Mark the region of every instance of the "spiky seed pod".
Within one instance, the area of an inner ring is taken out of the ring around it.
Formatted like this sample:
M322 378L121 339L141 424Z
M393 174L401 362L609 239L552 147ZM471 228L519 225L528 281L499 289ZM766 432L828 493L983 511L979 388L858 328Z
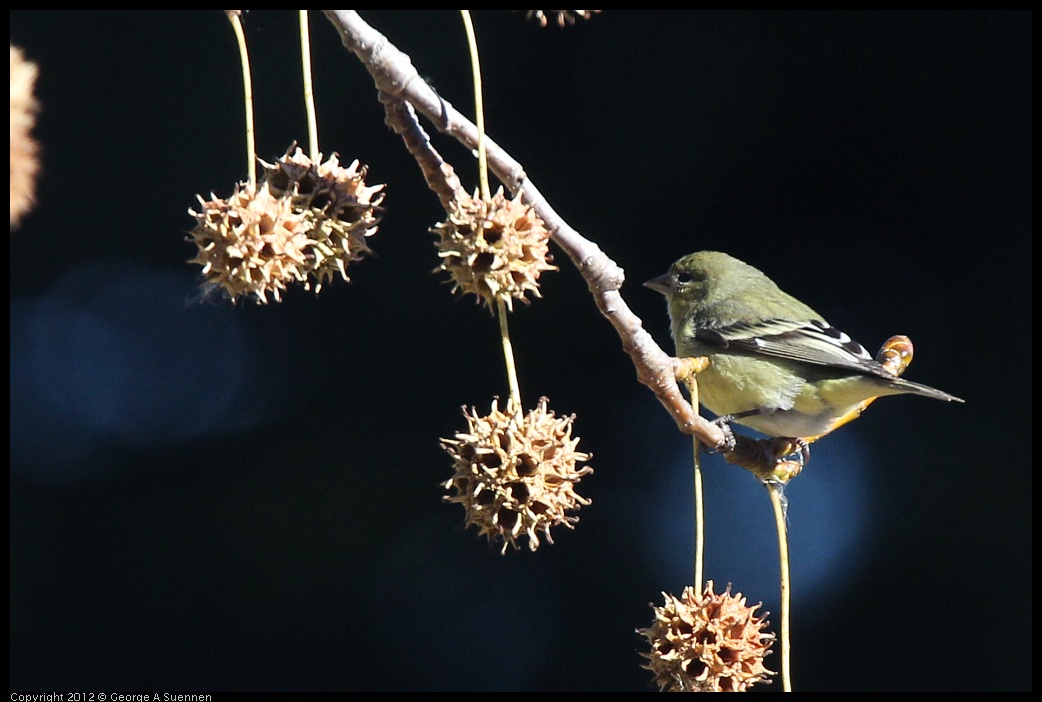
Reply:
M261 303L267 303L267 292L280 301L280 291L286 289L286 282L305 281L310 265L305 253L310 245L309 233L311 226L304 214L295 211L290 200L273 194L265 184L256 189L241 183L226 201L213 195L208 202L200 196L201 211L188 210L197 220L197 225L190 233L199 249L197 256L189 262L202 264L207 286L222 289L233 301L252 294Z
M346 270L346 264L359 260L371 250L365 240L376 232L385 184L365 186L366 167L355 160L346 168L340 165L338 155L334 153L323 163L320 156L314 161L292 144L285 154L274 163L261 162L265 172L265 180L274 195L290 197L295 212L304 214L311 223L311 244L306 252L312 263L312 272L317 280L316 293L322 284L339 274L345 281L349 280Z
M527 10L526 13L526 19L534 19L543 27L547 26L550 18L555 19L558 26L563 27L575 24L577 19L588 19L594 14L601 12L601 10Z
M741 692L754 684L766 681L773 672L766 669L763 662L774 639L774 634L763 630L767 624L765 618L753 615L762 603L749 607L741 594L730 595L730 584L724 594L713 593L713 581L708 581L704 593L699 596L692 587L685 588L680 599L664 593L664 607L653 607L655 619L651 627L637 631L651 643L651 653L640 653L649 660L642 666L653 672L660 691Z
M511 310L514 298L528 303L527 292L539 296L538 279L542 272L557 269L550 262L549 243L550 235L544 224L531 208L522 202L520 192L510 201L501 189L489 200L465 195L454 201L447 220L434 226L431 230L438 238L435 244L441 259L439 270L450 274L454 292L472 293L492 311L497 309L497 299L502 299Z
M575 485L584 476L593 472L591 467L576 465L589 460L589 455L575 450L580 438L570 436L574 416L558 417L547 410L548 399L542 397L538 406L521 419L498 409L498 401L493 401L489 416L480 416L474 408L463 410L469 429L456 435L455 439L442 439L442 447L454 458L454 476L442 485L455 492L443 499L464 505L467 524L475 526L492 541L503 540L501 553L505 553L508 545L518 549L518 538L528 535L528 548L534 552L540 544L540 531L549 543L554 543L549 530L560 523L571 529L578 518L567 513L591 502L575 493Z
M14 227L33 206L36 175L39 169L37 144L30 134L36 119L37 104L33 96L33 88L37 73L36 65L25 59L20 49L11 45L10 50L10 86L11 94L10 117L10 226Z

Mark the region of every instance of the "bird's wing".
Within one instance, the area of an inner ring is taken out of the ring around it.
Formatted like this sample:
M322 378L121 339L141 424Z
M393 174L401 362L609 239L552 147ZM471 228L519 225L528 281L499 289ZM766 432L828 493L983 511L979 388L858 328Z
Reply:
M776 318L755 322L742 322L720 327L703 327L695 330L695 339L705 345L717 349L779 358L847 370L862 374L877 376L893 380L894 376L873 359L867 350L848 336L822 320L803 322Z

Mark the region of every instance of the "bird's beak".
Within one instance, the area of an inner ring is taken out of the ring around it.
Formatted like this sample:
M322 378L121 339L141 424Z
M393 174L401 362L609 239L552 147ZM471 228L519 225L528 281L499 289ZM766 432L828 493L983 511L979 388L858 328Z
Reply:
M670 289L670 277L668 273L662 275L647 281L643 285L664 295L669 293Z

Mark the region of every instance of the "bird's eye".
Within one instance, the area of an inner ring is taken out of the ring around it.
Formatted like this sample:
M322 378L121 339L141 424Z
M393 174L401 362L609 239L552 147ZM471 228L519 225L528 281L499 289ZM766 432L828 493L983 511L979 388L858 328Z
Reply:
M676 283L683 285L691 282L695 279L690 272L684 271L678 271L675 276Z

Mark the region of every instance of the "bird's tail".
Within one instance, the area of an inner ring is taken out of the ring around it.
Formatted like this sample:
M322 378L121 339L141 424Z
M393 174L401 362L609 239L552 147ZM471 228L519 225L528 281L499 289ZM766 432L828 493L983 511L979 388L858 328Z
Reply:
M895 379L892 383L892 385L898 393L906 393L919 395L945 401L952 401L962 403L966 402L960 398L926 385L916 383L902 379Z

